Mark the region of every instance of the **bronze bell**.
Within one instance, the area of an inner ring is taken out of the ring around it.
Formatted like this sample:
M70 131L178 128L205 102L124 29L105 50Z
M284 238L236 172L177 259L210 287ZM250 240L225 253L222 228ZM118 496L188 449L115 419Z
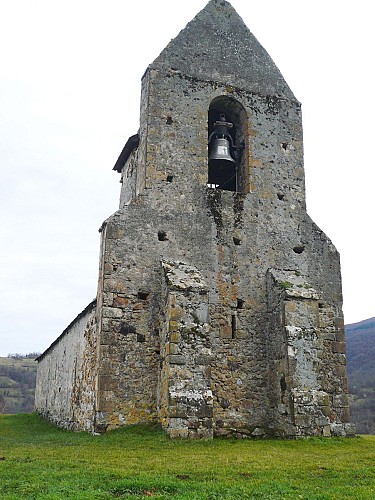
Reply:
M214 123L214 128L209 138L209 145L210 151L208 161L209 168L208 185L223 189L235 191L237 190L237 175L236 162L231 153L231 148L234 148L233 139L228 129L233 127L232 123L226 121L225 115L220 115L220 119Z
M229 140L224 137L221 138L217 137L213 139L212 144L211 152L208 159L210 162L214 160L222 160L231 162L235 164L235 160L231 157L230 150Z

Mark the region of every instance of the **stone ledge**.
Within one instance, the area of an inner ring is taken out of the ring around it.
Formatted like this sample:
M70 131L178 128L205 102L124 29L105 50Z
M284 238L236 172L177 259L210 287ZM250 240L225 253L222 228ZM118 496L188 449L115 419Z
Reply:
M162 265L169 288L184 291L189 291L203 293L208 293L207 287L201 274L195 267L176 261L166 261L162 260Z
M304 299L317 300L321 299L316 290L306 281L305 277L295 270L287 270L269 269L268 272L272 277L274 282L278 288L284 291L286 297Z

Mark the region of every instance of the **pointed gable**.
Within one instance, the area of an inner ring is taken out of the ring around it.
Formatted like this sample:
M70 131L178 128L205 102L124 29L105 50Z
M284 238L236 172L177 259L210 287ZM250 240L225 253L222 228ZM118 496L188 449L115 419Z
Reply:
M151 68L162 70L171 70L181 72L181 74L201 80L219 82L264 95L272 95L290 99L296 99L276 66L268 54L252 34L229 2L222 0L210 0L204 9L173 39L152 64Z

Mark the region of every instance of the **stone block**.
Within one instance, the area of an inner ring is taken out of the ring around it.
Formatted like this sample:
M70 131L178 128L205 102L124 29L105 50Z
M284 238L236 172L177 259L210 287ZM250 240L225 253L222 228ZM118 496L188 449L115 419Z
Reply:
M189 439L212 439L213 435L213 433L212 429L208 429L204 427L200 427L196 429L189 429L188 431L188 435Z
M103 285L103 289L105 292L122 293L126 293L127 291L127 287L126 283L123 279L111 277L112 278L104 279Z
M168 423L168 432L171 438L172 437L183 437L181 438L187 437L188 432L187 421L185 418L169 418Z
M338 394L333 396L333 407L336 408L342 408L349 407L348 395L343 393L342 394Z
M111 391L103 391L98 393L97 404L96 410L100 412L112 412L114 409L115 404L115 400L114 393Z
M325 425L322 430L322 433L323 437L330 437L331 435L331 429L330 425Z
M112 318L119 319L123 317L123 310L119 308L111 307L103 307L103 317L106 318Z
M170 418L181 418L186 419L187 415L187 406L183 404L177 404L173 405L170 405L168 409L168 414Z
M330 401L329 400L329 395L324 391L316 391L315 394L316 401L318 405L324 407L329 406Z
M335 412L336 414L336 416L342 423L347 424L345 423L350 423L350 409L348 406L346 407L337 408Z
M225 326L220 328L220 334L219 332L220 338L225 339L231 339L232 337L232 328L228 326Z
M129 306L130 300L129 302L129 298L121 296L114 294L113 301L113 306L115 307L124 308L128 306Z
M170 335L170 342L173 343L179 343L181 339L181 338L180 334L176 331L172 331Z
M346 350L346 346L345 342L341 342L335 341L332 344L332 349L334 353L336 353L345 354Z
M179 328L179 323L177 321L171 320L169 322L169 331L172 332L177 332Z
M213 408L212 404L207 404L204 402L202 402L198 405L196 405L194 401L193 403L194 411L194 415L199 418L212 418L213 414ZM188 403L188 408L189 406L189 401Z
M174 355L170 354L166 358L170 365L182 365L186 364L186 358L182 355L177 355L179 354Z
M108 345L117 346L119 341L118 338L118 333L120 329L120 325L118 324L113 325L110 321L110 326L106 329L101 332L100 340L103 345Z
M169 354L173 355L180 354L180 349L179 345L173 343L169 343Z
M330 420L328 416L323 416L325 417L317 417L315 420L315 425L321 427L329 426L330 422Z
M296 414L295 417L295 425L299 426L297 427L308 428L312 426L312 420L310 416L308 415L300 414Z
M187 427L185 428L173 428L169 427L167 431L169 435L169 437L173 439L176 438L183 439L187 439L189 436L189 431Z
M124 235L124 227L110 223L107 226L106 233L106 237L110 239L119 240L117 239L122 239Z
M321 335L321 336L323 340L334 341L336 340L336 336L335 333L329 332L323 332Z
M328 406L322 406L320 407L320 411L321 411L323 415L328 417L332 414L330 406L326 405Z
M115 391L118 387L118 378L113 376L105 375L100 375L98 378L98 391Z
M199 355L195 357L195 364L197 365L206 366L210 365L212 358L212 356L208 355Z

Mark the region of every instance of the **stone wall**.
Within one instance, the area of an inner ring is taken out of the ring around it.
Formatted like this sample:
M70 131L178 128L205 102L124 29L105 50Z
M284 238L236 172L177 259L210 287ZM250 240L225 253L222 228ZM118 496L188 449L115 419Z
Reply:
M73 430L92 430L94 425L96 339L95 316L96 301L94 301L74 320L57 340L38 358L38 366L35 399L35 408L38 413L55 423L65 428Z

